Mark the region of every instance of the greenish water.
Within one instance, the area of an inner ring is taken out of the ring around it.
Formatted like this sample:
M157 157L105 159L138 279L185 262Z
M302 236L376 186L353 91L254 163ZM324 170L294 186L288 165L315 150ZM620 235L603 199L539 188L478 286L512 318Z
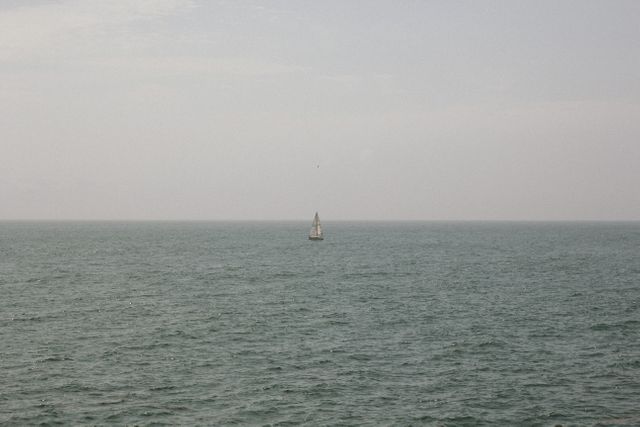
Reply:
M312 243L305 238L310 224L300 222L266 223L38 223L0 222L0 423L10 425L56 424L315 425L640 425L640 223L325 223L326 241Z

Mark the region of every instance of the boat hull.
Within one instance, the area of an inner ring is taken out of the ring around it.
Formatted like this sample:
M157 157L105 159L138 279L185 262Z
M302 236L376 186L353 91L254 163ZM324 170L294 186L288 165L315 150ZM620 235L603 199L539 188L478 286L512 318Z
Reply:
M311 240L318 240L316 241L324 240L323 237L312 237L310 235L308 239Z

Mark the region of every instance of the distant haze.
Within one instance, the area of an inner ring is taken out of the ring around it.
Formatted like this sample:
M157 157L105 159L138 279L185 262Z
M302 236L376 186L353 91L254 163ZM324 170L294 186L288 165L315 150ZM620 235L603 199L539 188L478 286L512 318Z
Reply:
M318 210L322 219L640 220L640 1L411 1L303 1L75 0L41 1L3 0L0 4L0 219L308 219Z

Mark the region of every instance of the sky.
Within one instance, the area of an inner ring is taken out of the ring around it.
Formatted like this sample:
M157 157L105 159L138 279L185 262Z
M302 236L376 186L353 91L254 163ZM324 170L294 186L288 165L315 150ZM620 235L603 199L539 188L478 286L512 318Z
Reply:
M323 220L640 220L640 1L630 0L434 1L426 0L230 1L166 0L0 0L0 220L74 219L93 220L261 220L311 219L317 210Z

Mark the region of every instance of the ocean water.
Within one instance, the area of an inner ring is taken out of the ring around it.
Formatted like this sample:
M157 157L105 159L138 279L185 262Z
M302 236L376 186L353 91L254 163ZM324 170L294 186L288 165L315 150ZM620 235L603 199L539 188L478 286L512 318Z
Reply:
M365 223L325 222L326 240L312 243L305 238L310 224L299 222L228 223L148 222L131 223L67 222L50 223L4 222L0 224L0 424L5 425L299 425L309 425L556 426L640 426L640 223Z

